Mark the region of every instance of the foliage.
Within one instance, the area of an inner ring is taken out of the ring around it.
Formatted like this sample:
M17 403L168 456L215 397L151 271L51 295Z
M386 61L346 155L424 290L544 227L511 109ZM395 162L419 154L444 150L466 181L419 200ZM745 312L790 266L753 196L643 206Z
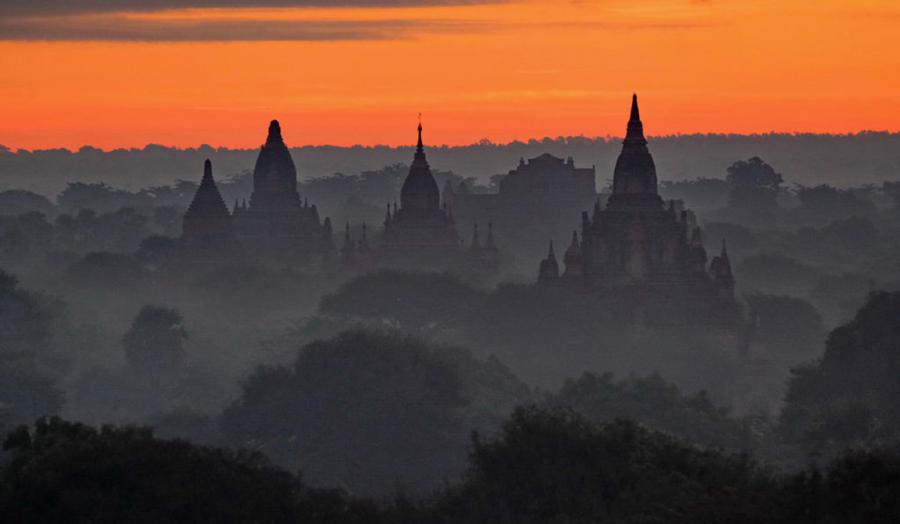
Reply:
M621 420L602 425L592 424L568 411L530 407L517 409L496 437L485 440L475 437L465 482L441 503L440 511L452 521L473 522L585 522L759 522L768 508L759 506L769 498L768 479L745 457L699 450L663 434L647 430L631 422Z
M55 207L53 203L44 196L30 191L22 190L7 190L0 192L0 206L3 215L14 216L34 212L45 215L51 214L55 212Z
M319 308L322 313L358 317L373 317L382 318L410 330L421 329L435 322L449 323L467 313L481 301L483 294L451 274L420 273L383 270L358 277L344 284L335 292L324 297Z
M146 305L139 311L130 328L123 337L123 346L128 364L136 369L153 370L171 369L183 360L185 351L184 342L187 338L187 332L183 324L183 318L177 310L160 306Z
M749 305L754 329L753 335L754 341L764 346L771 356L790 365L812 358L818 354L826 333L820 314L808 301L795 297L764 294L751 294L744 297Z
M636 421L653 429L680 437L688 441L710 447L749 451L752 446L752 438L749 426L746 422L730 417L726 409L715 406L704 391L691 395L685 395L675 386L656 374L645 377L632 377L616 382L611 373L601 374L586 373L576 380L567 380L558 393L549 396L549 405L568 408L594 422L607 422L625 418Z
M293 366L261 368L245 382L241 399L223 413L223 430L230 441L263 449L281 464L304 471L305 478L318 485L338 485L359 493L388 494L397 484L409 491L421 492L437 487L442 479L451 478L462 469L466 436L471 429L491 429L517 402L528 398L529 390L496 362L478 362L462 349L430 346L415 339L387 333L350 331L329 340L308 344L298 354Z
M844 218L852 216L866 216L875 213L875 207L871 201L860 198L854 190L843 190L824 184L812 187L798 186L795 193L804 211L814 215Z
M781 415L782 432L789 441L801 443L820 453L831 455L847 446L871 446L900 441L900 382L896 379L900 372L900 293L877 292L872 294L853 320L833 330L828 337L824 354L820 361L793 370L789 384L785 407Z
M0 510L7 522L176 523L201 522L368 522L374 510L369 505L350 500L340 493L307 489L288 473L275 469L258 453L234 452L198 446L182 441L156 439L148 428L104 426L101 430L53 418L40 420L32 427L21 426L7 437L4 448L12 457L0 476Z
M726 180L731 186L729 197L729 203L735 207L762 209L771 209L777 207L777 197L780 186L783 181L782 175L760 158L755 156L745 161L737 161L727 168Z

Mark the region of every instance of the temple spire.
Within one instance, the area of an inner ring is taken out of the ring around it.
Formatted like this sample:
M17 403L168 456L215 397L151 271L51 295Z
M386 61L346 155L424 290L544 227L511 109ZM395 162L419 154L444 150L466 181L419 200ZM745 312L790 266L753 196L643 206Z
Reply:
M284 141L283 140L281 133L280 125L277 119L270 122L266 144L280 143Z
M207 158L204 163L204 172L202 180L205 181L212 181L213 179L211 161Z
M418 138L416 152L418 154L423 154L424 150L422 136L422 130L423 130L421 118L421 113L419 113L419 120L417 129L418 131Z
M630 116L627 126L627 131L624 143L627 144L635 144L644 145L647 143L644 135L642 123L640 117L637 95L633 94Z

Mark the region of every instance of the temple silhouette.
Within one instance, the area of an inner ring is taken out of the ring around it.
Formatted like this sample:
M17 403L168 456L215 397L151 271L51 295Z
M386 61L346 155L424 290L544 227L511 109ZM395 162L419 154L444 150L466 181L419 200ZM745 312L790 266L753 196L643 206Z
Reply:
M427 269L467 274L476 273L492 273L499 268L500 254L495 242L492 223L487 223L486 239L482 242L478 224L474 222L470 244L466 245L457 230L452 208L446 200L442 203L441 194L427 160L422 137L423 128L420 121L417 129L418 138L412 164L401 188L400 206L387 204L379 245L374 249L369 243L367 226L363 224L361 238L356 243L351 236L349 223L346 227L344 243L341 249L342 258L346 264L361 268L380 267L406 269Z
M572 156L565 159L546 153L527 160L521 157L517 166L500 178L496 193L474 193L464 181L454 187L449 181L443 186L443 204L453 211L454 216L459 223L492 223L495 230L504 238L504 245L521 253L538 254L546 247L546 238L558 238L569 233L573 221L578 219L580 209L590 208L598 197L595 181L596 173L594 167L577 167Z
M253 190L249 201L235 202L232 212L228 211L215 183L210 161L206 159L203 178L183 219L182 242L192 255L231 256L238 254L264 262L301 264L313 264L329 256L333 250L332 229L330 219L321 220L316 206L301 198L297 189L297 170L282 136L279 121L273 120L270 124L266 141L260 150L253 172Z
M590 215L582 210L580 238L577 230L572 231L571 241L563 255L563 268L558 263L555 246L551 241L547 257L539 263L538 282L543 285L559 285L586 291L612 293L628 290L628 295L652 306L676 305L681 315L708 308L717 309L723 318L737 311L734 296L735 283L724 240L720 253L709 264L702 233L694 214L675 201L664 202L658 193L656 169L645 138L636 95L634 94L625 138L614 169L613 188L604 208L598 199Z

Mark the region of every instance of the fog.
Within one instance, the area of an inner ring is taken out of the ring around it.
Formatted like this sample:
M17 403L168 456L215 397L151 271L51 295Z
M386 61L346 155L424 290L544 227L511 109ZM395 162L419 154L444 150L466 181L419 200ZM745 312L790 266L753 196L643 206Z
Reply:
M6 460L39 454L38 441L57 434L87 442L126 442L152 457L185 451L167 439L184 439L192 445L260 452L266 465L252 470L271 481L273 494L290 491L268 467L293 473L306 489L333 489L344 510L368 522L383 518L547 521L549 515L525 509L513 493L547 494L546 485L509 485L518 463L531 479L612 463L625 475L661 467L672 455L684 458L683 478L712 485L710 470L741 488L735 500L794 500L814 466L827 477L860 457L844 454L849 447L878 464L892 464L900 437L898 325L900 314L900 134L869 133L849 136L803 135L650 137L649 144L659 175L659 220L671 220L672 234L644 218L617 227L618 196L634 193L612 181L622 141L577 138L454 147L394 148L292 147L298 208L309 217L300 252L269 239L263 248L220 242L211 209L224 203L241 239L253 238L237 218L258 211L266 178L252 174L258 152L215 148L0 152L0 428L4 433L48 415L63 418L12 433ZM596 190L582 196L583 209L551 191L502 197L502 178L545 152L596 170ZM671 274L661 287L639 284L658 258L620 258L634 281L608 282L589 265L599 263L597 243L623 238L632 246L654 243L703 254L699 273ZM410 182L423 168L437 185L482 196L468 209L435 203L436 231L453 231L450 254L428 259L422 242L403 244L402 227L420 204ZM250 467L232 450L222 455L191 454L198 468ZM698 495L660 471L645 488L692 498ZM647 463L614 461L620 446L639 446ZM634 494L603 514L634 515L625 507L652 506ZM156 437L122 428L97 432L76 424L152 427ZM722 511L729 503L692 499L699 513ZM225 486L238 492L267 508L266 493ZM206 157L211 158L216 182L200 181ZM302 504L322 504L319 491L302 491ZM828 488L820 488L820 510L828 513ZM598 512L572 501L571 515ZM280 143L280 129L272 126L267 148ZM542 472L534 457L560 462ZM762 466L742 462L731 453L745 453ZM782 492L753 491L765 483ZM583 493L561 500L586 501Z

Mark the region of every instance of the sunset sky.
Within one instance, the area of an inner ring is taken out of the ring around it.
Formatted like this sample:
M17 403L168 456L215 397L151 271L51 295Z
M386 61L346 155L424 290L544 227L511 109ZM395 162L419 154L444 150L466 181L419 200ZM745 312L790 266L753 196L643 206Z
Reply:
M631 93L637 91L648 135L703 132L854 132L867 129L900 131L900 1L766 0L520 0L501 1L323 0L33 0L25 2L0 1L0 144L14 148L140 147L148 143L182 146L254 147L263 141L269 119L280 119L288 144L406 144L414 140L417 113L422 113L430 144L464 144L486 139L496 142L561 135L614 136L623 133Z

